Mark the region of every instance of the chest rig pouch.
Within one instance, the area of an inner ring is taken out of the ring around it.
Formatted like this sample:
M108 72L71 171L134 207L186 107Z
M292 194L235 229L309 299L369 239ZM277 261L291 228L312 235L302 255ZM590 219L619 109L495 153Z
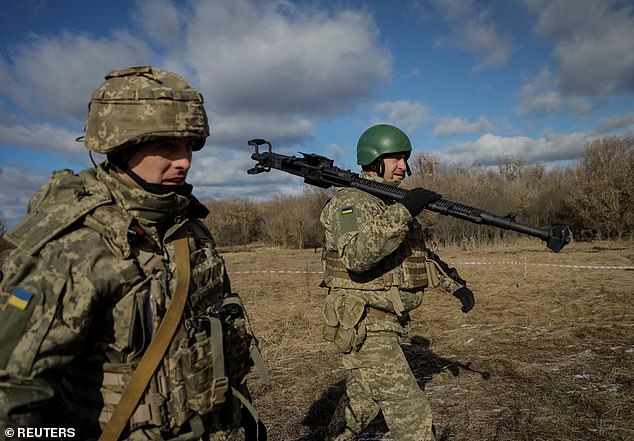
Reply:
M166 399L162 409L160 423L164 432L171 432L187 423L196 415L204 416L220 408L225 403L230 385L240 381L250 367L247 362L241 362L247 369L236 369L231 358L244 358L249 361L249 335L243 322L244 313L241 302L230 303L224 299L240 297L227 294L228 284L226 280L224 263L209 238L194 233L189 238L191 254L191 274L190 289L181 324L160 367L152 381L156 386L156 392ZM150 290L148 299L137 299L136 316L139 321L146 310L154 319L150 329L155 329L162 316L170 286L171 268L160 264L150 275ZM137 332L148 326L135 326ZM150 402L154 401L152 397L148 397Z
M240 383L253 364L249 356L249 349L251 338L246 329L242 302L236 293L222 299L212 308L208 308L205 312L188 319L186 326L186 337L182 339L176 352L170 358L174 367L180 366L180 374L175 369L171 373L178 384L177 389L182 392L172 403L172 409L178 414L186 415L188 410L200 415L204 415L217 409L226 402L228 389L232 386ZM178 425L184 421L174 421ZM182 377L182 383L176 379ZM186 402L182 399L186 396Z
M395 273L394 279L398 279L396 284L400 289L407 290L419 290L428 286L428 277L426 269L426 253L423 235L422 227L417 221L413 221L403 243L395 252L393 257L394 263L392 272Z
M428 279L426 267L426 252L421 225L417 221L413 221L403 242L393 253L385 258L373 268L361 274L353 273L347 269L337 251L324 251L322 257L324 269L324 286L331 287L370 290L390 290L393 286L403 290L420 290L428 286Z

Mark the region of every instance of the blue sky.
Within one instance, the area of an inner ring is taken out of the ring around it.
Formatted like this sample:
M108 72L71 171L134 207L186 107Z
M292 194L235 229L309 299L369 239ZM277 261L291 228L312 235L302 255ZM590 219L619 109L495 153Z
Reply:
M233 196L261 199L272 195L301 193L301 180L279 172L255 176L245 174L253 164L246 140L257 137L269 139L277 151L292 154L303 150L332 156L344 168L356 169L355 149L358 136L374 122L393 123L408 132L416 151L436 154L445 163L465 165L494 165L503 156L519 157L528 164L562 165L579 157L588 141L607 136L634 136L634 2L613 0L506 0L298 1L213 0L185 1L155 0L78 1L74 0L3 0L0 17L0 216L11 226L24 214L27 200L55 169L68 168L78 171L91 165L86 149L74 139L82 135L90 93L110 70L135 65L153 65L179 73L204 95L212 132L203 151L196 153L189 179L201 201Z

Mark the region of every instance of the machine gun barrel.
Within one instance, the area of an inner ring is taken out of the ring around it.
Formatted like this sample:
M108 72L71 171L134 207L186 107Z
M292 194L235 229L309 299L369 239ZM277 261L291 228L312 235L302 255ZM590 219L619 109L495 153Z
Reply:
M248 174L257 174L263 172L268 172L273 168L304 178L305 183L323 188L336 187L353 187L381 197L390 198L397 201L402 200L409 190L362 178L356 173L336 167L333 160L323 156L310 153L302 153L302 158L273 153L271 143L263 139L252 139L247 143L255 148L255 152L250 157L257 162L255 167L248 170ZM541 229L521 224L515 221L514 216L501 217L483 210L442 198L426 206L427 210L454 217L474 223L515 231L527 235L539 238L545 241L548 248L558 253L570 240L570 230L564 226L555 226L550 229ZM262 145L268 145L267 151L259 151Z

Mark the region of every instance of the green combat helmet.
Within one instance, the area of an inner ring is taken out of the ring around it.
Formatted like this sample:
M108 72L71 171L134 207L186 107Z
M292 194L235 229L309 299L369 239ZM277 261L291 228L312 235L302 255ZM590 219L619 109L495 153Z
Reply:
M203 104L203 97L181 77L175 74L149 66L141 66L112 71L105 77L105 81L93 92L89 106L85 129L84 144L90 150L104 154L109 154L120 151L128 147L161 138L194 138L193 150L201 150L209 133L208 119Z
M401 130L395 126L384 124L379 124L369 128L360 136L357 146L357 164L364 166L372 164L375 160L384 155L388 154L405 152L409 158L412 149L411 144L407 135Z

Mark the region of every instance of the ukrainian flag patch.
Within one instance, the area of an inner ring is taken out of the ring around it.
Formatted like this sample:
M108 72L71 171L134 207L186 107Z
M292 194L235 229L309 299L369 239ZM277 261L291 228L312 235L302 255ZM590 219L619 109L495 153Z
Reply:
M28 307L29 303L33 296L33 295L20 289L15 289L11 296L10 296L7 303L19 309L24 310Z
M353 213L353 207L351 206L346 207L342 208L341 213L342 215L349 214Z

